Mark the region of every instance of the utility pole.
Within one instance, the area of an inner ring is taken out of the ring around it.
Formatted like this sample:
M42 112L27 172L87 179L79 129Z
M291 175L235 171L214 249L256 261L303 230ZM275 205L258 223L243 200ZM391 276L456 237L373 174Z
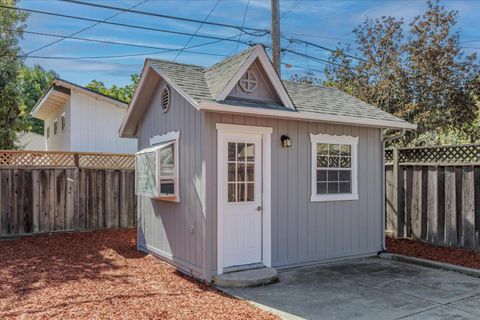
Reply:
M279 77L281 76L280 61L280 25L279 4L279 0L271 0L271 12L272 16L271 25L272 50L272 58L274 67Z

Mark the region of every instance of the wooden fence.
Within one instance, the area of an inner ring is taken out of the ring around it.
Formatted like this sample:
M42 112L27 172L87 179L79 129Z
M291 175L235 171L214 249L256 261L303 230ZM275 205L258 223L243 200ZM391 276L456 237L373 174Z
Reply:
M386 150L386 206L387 210L386 229L392 233L394 237L406 237L419 239L433 244L462 247L470 249L480 249L480 145L460 145L429 148L406 148Z
M136 222L136 209L134 159L132 155L34 152L23 152L1 151L0 157L0 182L0 237L59 231L75 231L122 227L134 227Z

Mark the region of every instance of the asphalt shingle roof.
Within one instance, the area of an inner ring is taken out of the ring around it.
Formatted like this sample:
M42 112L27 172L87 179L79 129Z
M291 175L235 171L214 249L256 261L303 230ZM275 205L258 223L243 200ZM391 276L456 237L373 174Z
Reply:
M228 58L208 68L194 65L162 60L150 59L151 65L162 72L177 86L198 103L206 101L214 101L216 96L226 87L228 83L246 61L256 47L252 47L239 54ZM401 123L407 122L351 96L336 88L298 83L289 81L282 81L298 112L307 112L330 115L389 121ZM272 109L271 103L264 106L260 102L255 105L260 108Z

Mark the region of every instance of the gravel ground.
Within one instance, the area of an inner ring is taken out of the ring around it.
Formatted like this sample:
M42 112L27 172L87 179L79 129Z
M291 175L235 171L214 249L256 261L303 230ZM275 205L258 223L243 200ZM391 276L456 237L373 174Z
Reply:
M256 308L248 303L223 294L210 286L178 273L172 266L153 257L136 251L135 244L136 234L134 230L113 230L97 232L30 237L9 241L0 241L0 319L277 319L273 315Z
M387 247L387 252L399 254L442 262L458 265L471 268L480 269L480 253L470 250L455 248L430 245L416 240L400 239L393 239L387 237L386 241Z

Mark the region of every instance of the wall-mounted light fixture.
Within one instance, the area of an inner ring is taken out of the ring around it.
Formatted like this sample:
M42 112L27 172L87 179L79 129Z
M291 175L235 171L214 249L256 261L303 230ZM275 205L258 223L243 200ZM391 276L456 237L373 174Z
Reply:
M286 135L282 135L281 138L282 147L287 148L292 146L292 141L290 137Z

